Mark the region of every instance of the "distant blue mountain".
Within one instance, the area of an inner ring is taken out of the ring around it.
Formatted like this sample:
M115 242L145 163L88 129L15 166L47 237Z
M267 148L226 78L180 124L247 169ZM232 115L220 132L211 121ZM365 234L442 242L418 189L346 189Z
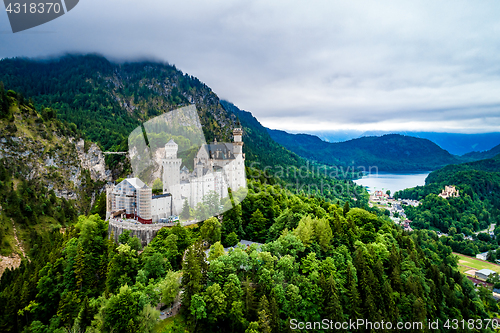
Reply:
M401 131L397 132L385 131L364 131L347 130L345 131L325 131L309 132L308 134L316 135L323 140L330 142L341 142L366 136L381 136L385 134L398 134L420 138L427 139L435 143L442 148L455 155L462 155L473 152L480 152L489 150L500 144L500 132L475 134L446 133L428 132L421 132Z
M451 154L428 139L418 138L397 134L389 134L381 136L367 136L342 142L332 143L323 141L317 136L306 134L291 134L283 131L266 129L273 140L290 150L305 158L317 161L324 164L336 166L342 166L363 167L365 171L375 167L380 171L414 171L421 170L425 171L438 169L446 165L459 163L461 159Z
M500 145L498 145L487 151L485 151L477 152L477 151L465 154L461 158L464 160L472 161L477 160L488 159L492 158L498 155L500 155Z

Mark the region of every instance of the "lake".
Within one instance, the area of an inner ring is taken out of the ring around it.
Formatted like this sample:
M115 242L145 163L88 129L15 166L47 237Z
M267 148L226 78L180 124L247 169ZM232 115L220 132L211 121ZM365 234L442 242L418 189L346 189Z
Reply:
M356 184L369 187L366 189L371 193L376 190L383 190L384 194L387 190L391 190L391 195L400 190L426 184L425 183L425 179L430 172L416 172L394 173L377 172L365 175L361 179L353 180Z

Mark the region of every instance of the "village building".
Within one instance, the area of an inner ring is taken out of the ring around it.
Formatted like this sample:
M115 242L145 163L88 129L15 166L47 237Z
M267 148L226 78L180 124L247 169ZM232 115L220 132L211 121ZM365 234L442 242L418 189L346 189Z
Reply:
M482 269L475 272L475 277L478 279L485 281L491 276L497 274L495 271L488 269Z

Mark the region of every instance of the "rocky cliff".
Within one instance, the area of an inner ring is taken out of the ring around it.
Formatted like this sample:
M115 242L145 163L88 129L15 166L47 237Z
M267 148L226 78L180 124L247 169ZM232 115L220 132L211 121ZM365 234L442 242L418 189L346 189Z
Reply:
M24 101L14 92L10 91L2 97L8 101L8 110L0 113L0 168L4 174L9 173L7 182L0 181L0 185L5 190L0 195L5 200L0 208L0 253L4 255L0 269L10 266L9 262L19 264L19 256L24 256L22 251L32 235L32 231L44 229L48 230L61 227L61 221L68 221L72 207L79 213L88 214L97 194L99 194L105 183L112 180L111 172L106 166L103 153L99 146L89 141L84 141L79 133L59 120L55 111L47 109L37 111L31 102ZM51 189L56 196L70 201L51 199ZM21 189L16 195L12 194L17 188ZM46 193L41 196L34 191ZM45 207L53 205L51 209Z

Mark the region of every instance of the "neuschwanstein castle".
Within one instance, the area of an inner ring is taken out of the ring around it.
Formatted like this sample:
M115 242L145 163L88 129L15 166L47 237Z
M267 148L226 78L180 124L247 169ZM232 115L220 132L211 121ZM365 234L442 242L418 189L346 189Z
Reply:
M182 166L182 159L178 157L178 145L171 139L165 146L165 155L161 162L163 170L162 174L163 194L157 195L152 195L152 189L138 178L127 178L118 184L107 187L107 217L122 216L135 219L142 223L148 224L172 216L180 214L185 200L187 200L190 207L195 207L207 195L214 192L221 198L228 197L228 187L235 191L246 186L245 165L245 157L242 151L243 145L241 128L233 129L234 143L217 143L205 144L201 146L194 159L194 169L191 173L186 166Z

